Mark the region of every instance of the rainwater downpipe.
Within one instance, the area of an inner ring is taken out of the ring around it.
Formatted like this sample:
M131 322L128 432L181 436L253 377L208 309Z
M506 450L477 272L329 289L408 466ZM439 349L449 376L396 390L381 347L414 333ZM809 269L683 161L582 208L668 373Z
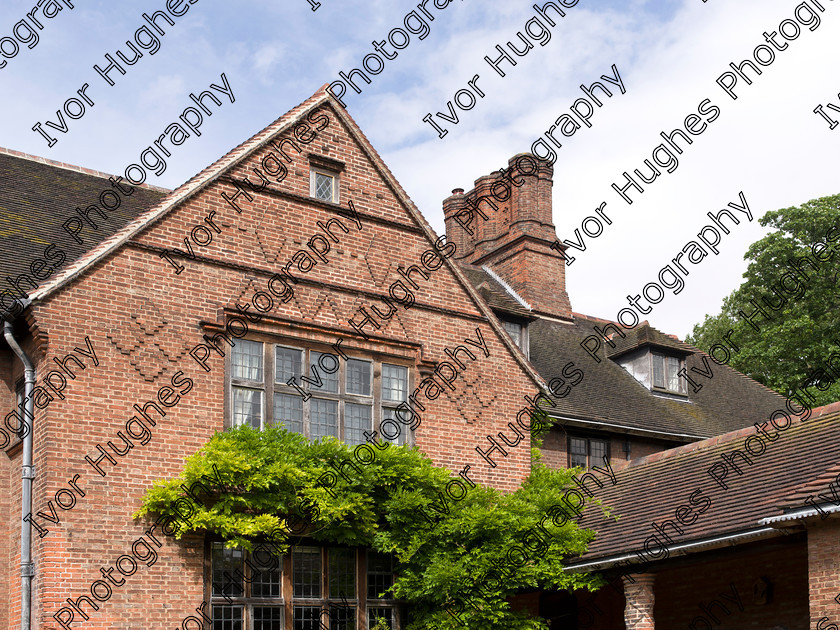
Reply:
M31 583L34 571L31 555L31 524L22 519L21 534L21 630L31 630ZM19 429L29 419L34 422L34 404L33 391L36 378L34 367L30 359L14 338L12 324L8 320L4 324L4 337L11 348L23 364L25 377L24 390L25 410L19 424ZM34 426L30 425L23 435L22 470L22 487L21 502L23 519L31 514L32 498L32 485L35 474L35 469L32 463Z

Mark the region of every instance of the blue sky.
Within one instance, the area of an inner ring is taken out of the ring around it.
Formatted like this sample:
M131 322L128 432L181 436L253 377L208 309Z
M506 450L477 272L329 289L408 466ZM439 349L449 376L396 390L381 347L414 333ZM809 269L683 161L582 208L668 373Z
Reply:
M679 295L669 292L648 317L660 329L681 335L720 306L721 299L740 283L745 248L764 233L755 220L767 211L837 192L836 144L840 134L811 112L818 103L837 102L840 83L829 70L840 38L840 8L827 1L818 28L803 31L750 86L739 85L734 101L714 82L731 61L742 61L785 19L795 19L793 0L581 0L551 31L551 41L528 52L502 79L482 59L520 32L534 13L531 2L456 0L442 11L428 6L435 19L425 40L413 39L360 94L347 95L347 108L437 231L443 233L441 202L454 187L470 188L474 179L506 164L508 157L528 149L581 94L580 83L591 84L616 64L627 93L615 93L582 129L562 143L554 175L554 221L561 239L573 237L574 229L604 201L612 222L566 272L574 310L611 318L626 304L626 294L640 291L708 221L705 213L722 209L743 191L755 217L723 238L719 254L692 268ZM165 0L73 1L74 7L45 20L37 46L23 49L0 72L0 146L119 174L191 103L187 96L227 77L235 95L204 122L201 136L190 138L168 158L166 172L148 181L171 189L354 66L416 6L408 2L322 0L314 13L307 0L251 1L198 0L160 39L161 48L153 55L146 54L110 87L92 69L125 43L144 22L140 14L165 8ZM719 118L681 155L675 172L665 173L629 206L610 189L624 171L640 168L660 141L659 133L680 126L705 98L722 110ZM422 119L427 113L446 112L446 102L476 74L485 96L441 139ZM51 148L31 126L56 118L55 112L86 82L93 104ZM0 18L0 37L8 36L35 2L5 0Z

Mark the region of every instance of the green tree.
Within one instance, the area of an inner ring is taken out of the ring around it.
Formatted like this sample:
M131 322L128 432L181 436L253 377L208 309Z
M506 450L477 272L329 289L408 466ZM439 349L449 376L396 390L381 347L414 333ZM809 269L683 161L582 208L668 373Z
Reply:
M840 400L840 384L823 367L830 354L840 350L840 300L837 293L837 283L840 276L840 243L840 194L810 201L799 206L768 212L758 222L775 229L750 247L744 257L750 262L741 286L726 298L720 314L706 317L703 323L695 326L687 341L707 353L716 344L727 346L731 354L728 365L786 396L802 388L815 398L812 407ZM759 313L753 320L757 330L745 319L755 310L756 303L769 315L769 320ZM737 348L737 352L724 341L724 336L731 330L730 338ZM726 353L719 347L715 355L718 360L726 360ZM797 261L801 270L797 272L790 261ZM817 269L802 260L806 255ZM829 247L823 251L817 243L824 243Z
M512 611L505 598L521 590L536 587L555 589L598 588L605 582L597 575L563 573L563 559L584 553L594 533L577 527L573 511L563 496L576 470L551 470L535 460L531 474L517 491L506 493L476 484L473 488L445 469L436 466L416 448L390 446L376 451L376 460L366 465L344 466L348 480L328 477L342 461L354 461L352 448L330 437L313 443L298 435L277 427L262 431L243 427L216 434L199 452L189 457L178 478L157 481L146 492L136 518L154 514L169 516L179 526L175 535L209 532L221 535L229 545L250 548L259 539L269 539L283 551L301 540L289 531L305 531L288 523L302 517L308 538L353 546L362 546L393 555L398 563L398 576L392 588L393 595L412 604L411 630L430 628L488 630L546 630L546 622ZM456 621L444 608L463 609ZM207 487L200 495L194 484L200 481ZM490 575L501 575L501 580L487 580ZM193 490L191 499L182 486ZM518 546L523 555L510 552Z

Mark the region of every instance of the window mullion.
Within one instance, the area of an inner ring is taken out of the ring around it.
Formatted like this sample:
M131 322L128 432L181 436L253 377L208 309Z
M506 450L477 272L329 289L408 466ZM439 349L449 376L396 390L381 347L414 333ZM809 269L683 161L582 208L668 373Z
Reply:
M265 350L263 359L264 363L264 390L265 398L263 418L264 429L274 424L274 396L275 364L275 345L271 343L264 344Z
M367 609L367 562L368 550L364 550L364 552L360 553L357 559L357 577L356 584L357 586L356 599L358 603L359 618L358 623L362 628L368 628Z
M381 362L377 361L373 364L372 384L373 404L372 415L372 426L371 430L377 433L377 439L383 440L380 430L380 425L382 418L381 408L382 406L382 366Z
M651 387L655 387L655 379L653 363L654 359L654 355L652 352L648 352L648 356L649 370Z
M320 605L322 610L329 610L329 574L330 568L329 564L328 549L327 547L321 547L321 584L322 582Z
M304 436L309 439L311 439L311 396L303 402L303 412ZM301 369L301 375L309 375L310 351L307 347L303 353L303 357ZM301 388L305 388L306 392L310 394L310 387L301 380Z
M346 373L346 369L347 360L338 362L339 368L337 373L338 377L338 393L339 399L337 413L338 413L337 422L337 427L338 439L343 442L346 435L345 431L346 415L345 399L347 395Z
M284 628L293 629L293 608L294 604L292 576L292 554L290 548L290 553L284 554L282 559L283 565L283 572L281 576L281 595L284 599L285 619Z

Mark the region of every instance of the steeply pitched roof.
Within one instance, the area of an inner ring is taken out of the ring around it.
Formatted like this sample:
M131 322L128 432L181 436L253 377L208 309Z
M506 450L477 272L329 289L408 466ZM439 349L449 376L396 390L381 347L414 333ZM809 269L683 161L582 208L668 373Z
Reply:
M123 196L121 205L112 211L106 211L108 219L103 219L94 211L90 216L97 224L97 231L89 227L84 232L82 244L77 243L61 226L69 217L78 216L76 209L99 203L99 196L102 191L112 189L108 174L78 167L6 149L0 148L0 278L15 278L25 273L37 281L30 270L31 261L43 258L45 248L52 243L67 256L62 267L69 266L100 241L106 239L162 199L169 192L164 189L145 185L138 187L130 197Z
M145 230L166 216L181 204L199 193L253 155L270 141L299 123L307 113L325 105L331 109L358 143L383 179L392 190L430 243L435 243L437 237L430 225L417 208L353 119L328 91L326 83L314 95L279 118L267 127L233 149L166 196L111 236L90 249L60 273L53 276L30 295L34 301L43 300L77 278L87 269L114 252ZM495 321L488 306L465 277L458 265L445 257L444 261L478 310L487 317L501 341L536 385L544 386L540 375L525 359L501 326Z
M532 312L513 297L510 292L482 268L476 266L461 263L460 266L463 273L494 312L511 315L522 318L534 319Z
M57 276L53 277L32 295L33 300L43 299L78 276L84 270L117 249L133 237L169 213L185 201L198 193L290 125L298 121L307 110L329 99L323 86L317 93L282 116L267 127L233 149L174 190L170 195L117 232L110 238L104 240Z
M546 382L556 377L562 377L563 367L571 361L584 373L584 379L548 413L566 418L604 423L608 429L660 433L664 439L683 441L706 438L738 429L764 419L773 411L784 405L784 398L762 385L725 365L720 366L706 357L705 365L701 353L694 347L659 331L644 322L625 332L625 338L613 334L614 349L605 341L597 352L600 362L596 362L580 345L587 336L595 334L594 327L605 328L609 321L574 313L574 321L570 323L543 319L532 321L529 326L530 360ZM689 387L687 398L667 397L653 393L613 360L623 354L644 347L668 350L685 358L687 372L703 387L697 394ZM501 314L532 315L484 270L474 266L461 264L462 270L493 310ZM711 380L700 375L691 368L704 372L713 371Z
M609 481L594 495L620 517L618 521L604 518L597 507L588 508L579 524L596 530L597 535L584 556L572 562L571 566L642 550L646 539L654 533L653 523L660 525L666 520L676 523L685 532L679 536L669 524L666 530L675 545L759 529L763 518L778 516L785 512L780 503L789 503L792 496L805 500L801 490L805 487L816 488L817 480L826 483L820 490L827 493L828 482L836 476L840 459L840 414L834 413L802 421L794 415L790 427L782 432L758 455L748 454L744 441L757 433L752 427L634 460L615 471L617 483L612 486ZM730 468L724 482L729 488L722 487L707 473L712 466L724 463L723 454L729 455L736 450L746 453L751 465L738 457L734 460L742 471L740 476ZM694 511L682 515L688 520L696 514L697 520L690 525L680 525L675 519L675 510L682 505L692 505L688 498L697 490L703 493L695 496ZM704 497L712 502L707 511L699 514L699 505ZM749 448L760 453L758 442L753 439ZM767 428L772 436L774 429L768 422Z

